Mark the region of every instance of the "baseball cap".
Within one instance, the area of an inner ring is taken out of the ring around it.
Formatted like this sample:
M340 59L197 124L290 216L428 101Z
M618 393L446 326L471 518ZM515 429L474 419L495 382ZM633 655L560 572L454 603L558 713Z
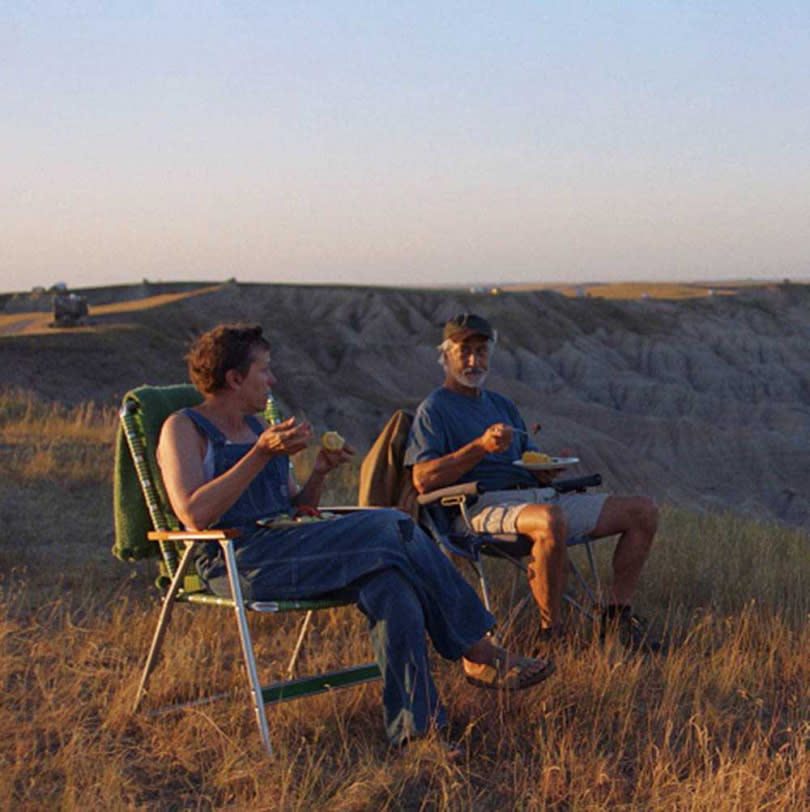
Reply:
M495 334L493 329L489 322L484 318L476 314L468 313L462 313L455 316L446 322L443 332L443 340L451 339L456 340L462 340L471 335L481 335L490 340L493 340Z

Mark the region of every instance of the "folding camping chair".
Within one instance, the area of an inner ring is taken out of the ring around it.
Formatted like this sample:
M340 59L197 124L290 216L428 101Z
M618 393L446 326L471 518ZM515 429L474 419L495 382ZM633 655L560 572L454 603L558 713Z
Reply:
M419 496L417 500L420 507L420 523L430 536L448 552L469 562L477 574L483 602L488 610L492 611L490 590L482 556L496 557L506 560L525 573L528 569L513 548L526 537L516 534L500 534L478 533L473 528L468 509L483 491L478 482L470 482L444 488ZM601 586L590 537L569 537L566 543L569 548L581 546L585 551L589 574L585 576L569 555L569 567L574 579L574 586L569 586L563 596L565 601L591 621L596 620L593 611L599 606L601 598ZM601 475L593 474L583 477L558 481L551 486L559 493L581 492L601 484ZM508 618L501 623L502 634L506 633L532 596L526 594L510 611ZM462 530L458 529L457 515L461 517Z
M523 537L518 534L478 534L472 527L467 509L477 498L482 489L477 481L446 487L417 497L418 523L445 551L468 561L476 573L484 605L491 611L491 593L482 557L497 557L508 561L523 572L527 569L521 558L510 551ZM413 420L412 413L399 409L391 417L362 463L358 504L370 506L394 506L409 509L410 471L403 467L403 458L408 430ZM584 549L588 567L587 577L569 556L569 564L573 577L573 586L566 591L564 598L574 608L590 620L594 620L593 610L598 607L601 596L601 585L590 538L585 537L571 537L566 545ZM552 487L559 492L583 491L601 484L601 475L593 475L556 482ZM530 599L527 594L512 608L506 621L499 624L502 632L506 632ZM464 531L453 529L456 516L462 516Z
M266 705L306 697L335 688L369 682L380 678L379 666L372 662L297 679L293 678L295 666L313 611L351 605L350 601L339 599L248 601L244 599L237 571L233 545L239 531L229 530L184 531L170 509L156 460L155 453L160 427L169 415L178 409L198 404L202 400L196 389L189 385L163 387L142 386L125 395L120 412L120 428L117 439L114 490L116 542L113 552L123 560L134 560L159 554L161 575L158 582L166 588L158 622L134 702L133 712L137 710L145 694L150 676L155 666L173 608L177 603L230 608L234 610L253 708L264 747L269 755L273 755L265 709ZM247 618L247 611L266 613L306 612L287 670L287 678L262 687L260 683ZM215 596L206 590L198 576L188 574L196 543L218 542L223 550L231 592L231 598ZM222 698L220 694L190 704Z

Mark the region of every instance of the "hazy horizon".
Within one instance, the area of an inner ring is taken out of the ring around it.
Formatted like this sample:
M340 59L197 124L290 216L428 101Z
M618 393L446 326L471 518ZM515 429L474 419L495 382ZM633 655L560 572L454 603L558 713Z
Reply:
M807 279L810 265L810 7L798 2L707 4L671 1L648 3L422 3L392 8L369 2L296 4L259 2L152 4L121 2L5 6L0 15L2 101L7 120L0 136L3 149L0 290L12 292L64 282L73 288L154 281L225 280L399 286L773 279Z

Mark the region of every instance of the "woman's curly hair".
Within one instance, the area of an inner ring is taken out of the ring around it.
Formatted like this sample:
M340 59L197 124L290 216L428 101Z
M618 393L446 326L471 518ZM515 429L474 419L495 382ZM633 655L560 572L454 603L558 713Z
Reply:
M226 387L226 373L233 369L246 376L254 359L254 352L257 348L261 350L270 350L270 343L262 336L262 327L257 324L222 324L198 336L194 341L185 357L191 381L202 394L209 394Z

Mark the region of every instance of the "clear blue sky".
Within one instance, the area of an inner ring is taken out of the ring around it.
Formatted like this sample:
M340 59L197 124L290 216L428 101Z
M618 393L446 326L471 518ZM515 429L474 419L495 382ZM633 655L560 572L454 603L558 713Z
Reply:
M205 2L62 2L3 0L0 6L0 196L0 292L65 281L72 286L151 280L216 279L394 284L432 284L810 276L810 4L805 0L550 2Z

